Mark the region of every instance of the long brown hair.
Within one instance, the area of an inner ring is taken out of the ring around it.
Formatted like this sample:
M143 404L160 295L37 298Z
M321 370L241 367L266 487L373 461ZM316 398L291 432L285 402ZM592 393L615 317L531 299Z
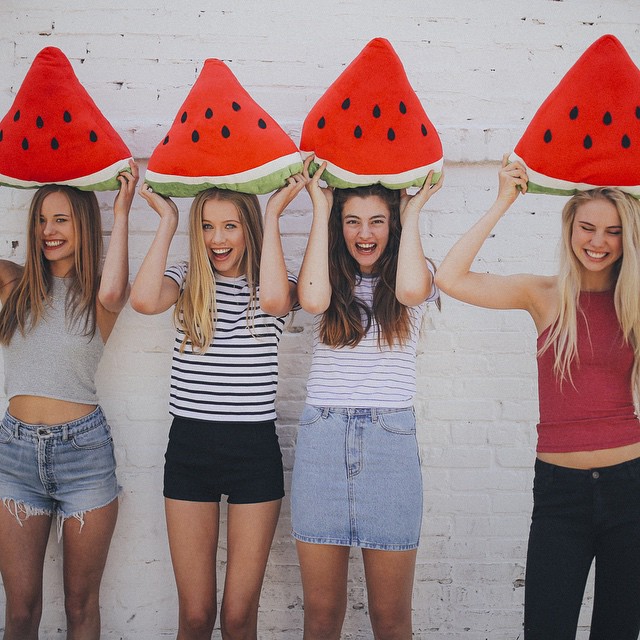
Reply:
M330 305L323 315L320 325L320 340L333 347L356 346L367 333L375 319L379 328L377 339L379 346L385 343L391 347L394 343L404 344L410 336L410 320L408 309L396 299L395 286L401 232L400 213L400 191L388 189L380 185L345 189L334 189L333 202L329 223L329 276L332 292ZM355 284L362 275L357 262L348 251L344 238L342 226L342 213L345 203L352 197L366 198L377 195L385 204L389 212L389 239L384 252L376 263L374 272L378 279L375 287L372 308L355 296Z
M562 235L560 255L560 268L558 276L559 310L540 352L541 354L553 345L555 353L554 373L562 381L571 379L571 366L578 359L577 340L577 316L580 312L579 299L581 287L581 266L571 245L574 220L578 209L582 204L596 200L603 200L614 205L620 217L622 228L622 256L615 265L615 281L614 302L617 316L624 338L634 350L634 365L631 384L636 406L640 396L640 201L619 189L608 187L580 192L567 202L562 213Z
M46 185L37 190L31 202L28 218L26 260L21 278L8 297L0 313L0 344L9 344L17 328L24 335L31 328L35 326L44 314L45 304L52 287L52 277L49 263L43 256L40 218L44 199L50 194L58 192L64 194L70 203L76 242L73 267L67 277L71 278L66 300L66 311L70 323L81 323L84 334L93 337L96 330L96 308L103 246L100 210L95 193L60 185Z
M203 234L203 214L205 203L211 200L225 201L233 204L237 209L243 230L246 252L241 265L246 277L250 291L250 298L247 316L248 328L252 330L257 303L257 293L263 234L263 223L260 206L257 196L224 189L211 188L200 193L195 197L190 210L189 227L189 264L184 286L174 308L174 322L185 334L181 347L182 352L189 341L194 352L205 353L210 344L214 334L216 318L215 291L215 273L208 256Z

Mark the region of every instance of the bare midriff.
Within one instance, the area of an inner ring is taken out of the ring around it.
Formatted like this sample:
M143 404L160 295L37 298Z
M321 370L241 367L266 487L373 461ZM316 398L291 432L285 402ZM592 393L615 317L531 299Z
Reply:
M19 395L10 399L8 410L13 417L22 422L29 424L56 425L73 421L81 418L91 413L96 409L96 405L85 404L37 396Z
M590 469L611 466L632 460L640 457L640 443L636 443L615 448L590 451L566 452L538 452L537 457L544 462L559 466L580 469Z

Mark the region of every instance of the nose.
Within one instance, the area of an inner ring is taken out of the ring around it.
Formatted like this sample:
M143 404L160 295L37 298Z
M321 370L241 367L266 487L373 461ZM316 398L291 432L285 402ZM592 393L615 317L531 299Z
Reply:
M42 233L44 236L48 236L53 234L55 230L52 221L47 221L42 222Z
M596 247L600 247L604 245L605 243L605 232L602 230L596 230L592 238L592 244Z

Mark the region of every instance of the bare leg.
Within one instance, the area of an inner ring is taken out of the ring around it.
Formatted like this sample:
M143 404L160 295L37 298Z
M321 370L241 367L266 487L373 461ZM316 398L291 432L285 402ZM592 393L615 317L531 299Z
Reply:
M226 579L221 610L221 619L222 635L225 640L257 640L257 621L259 600L268 558L280 510L281 500L250 504L228 504L228 520L227 543L228 549Z
M369 610L375 640L412 640L412 596L417 550L405 551L389 551L369 549L363 549L363 558L367 587Z
M65 607L68 627L67 632L67 640L100 640L100 617L99 596L100 586L118 513L118 500L116 499L104 507L85 512L83 527L75 517L66 519L63 526L64 577Z
M15 516L0 503L0 568L6 596L6 604L4 640L38 640L38 630L42 612L42 582L44 558L51 525L51 517L45 515L31 516L22 521L22 527L16 520Z
M339 640L346 610L348 566L350 548L345 546L315 544L296 541L301 572L304 598L304 640Z
M210 640L217 615L216 594L216 560L219 526L219 504L214 502L195 502L170 499L165 498L165 507L169 544L178 593L179 607L179 624L177 640Z

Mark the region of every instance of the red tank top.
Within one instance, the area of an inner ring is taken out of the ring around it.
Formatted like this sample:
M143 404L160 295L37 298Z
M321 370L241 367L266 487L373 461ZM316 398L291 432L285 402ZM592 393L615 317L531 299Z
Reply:
M577 336L578 360L571 364L572 382L566 379L561 383L553 372L555 355L553 345L538 357L539 421L537 452L570 452L608 449L640 442L640 422L634 412L631 384L631 375L634 362L633 349L624 342L614 306L613 291L602 292L584 292L580 294L577 316ZM547 328L538 338L538 350L543 345L550 328Z

